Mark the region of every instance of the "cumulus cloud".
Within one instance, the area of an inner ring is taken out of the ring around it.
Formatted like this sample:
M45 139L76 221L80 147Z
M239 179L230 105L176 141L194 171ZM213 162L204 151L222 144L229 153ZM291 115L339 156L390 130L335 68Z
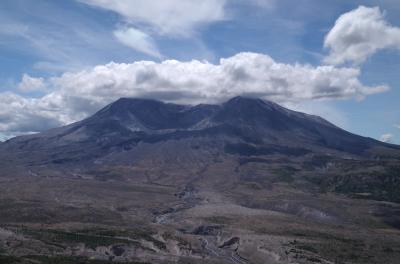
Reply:
M151 27L152 31L156 32L161 35L186 36L192 34L198 26L209 23L221 20L225 18L225 12L224 7L227 0L204 0L200 1L196 0L167 0L159 1L137 0L128 1L114 0L77 0L89 5L112 11L118 13L125 19L127 23L138 24L143 24L148 27Z
M391 143L393 139L394 135L389 133L385 134L384 134L380 137L380 141L388 143Z
M132 27L122 28L114 31L114 35L117 39L119 41L123 44L138 51L142 52L151 56L160 58L161 55L155 43L151 37L147 34L139 30Z
M17 86L18 90L22 91L23 92L27 92L44 91L46 87L45 84L44 80L43 78L39 78L31 77L30 75L26 74L24 74L21 81Z
M14 133L39 131L82 119L109 103L121 97L139 97L152 98L171 102L192 104L201 103L216 103L238 95L255 96L276 101L280 103L298 103L313 99L327 99L360 98L387 90L387 86L375 86L371 87L363 85L358 78L360 74L359 70L352 68L338 68L331 66L324 66L314 67L309 65L293 64L285 64L277 62L267 55L255 53L240 53L232 57L222 59L216 64L195 60L184 62L173 60L166 60L159 63L151 61L139 61L128 64L124 63L111 63L94 67L83 71L72 73L66 73L58 77L54 77L43 80L48 87L49 92L41 98L28 98L11 93L0 94L0 132Z
M0 134L15 135L21 133L28 133L40 131L58 126L64 123L62 119L59 119L61 116L59 112L55 112L57 108L50 104L45 97L38 99L28 98L22 97L13 93L8 92L0 94Z
M390 25L385 19L384 13L377 7L369 7L361 6L356 9L342 15L338 18L334 26L327 35L324 42L324 47L329 49L329 54L325 59L325 63L336 65L342 64L348 62L356 64L361 64L370 56L380 50L388 48L393 48L400 49L400 28Z

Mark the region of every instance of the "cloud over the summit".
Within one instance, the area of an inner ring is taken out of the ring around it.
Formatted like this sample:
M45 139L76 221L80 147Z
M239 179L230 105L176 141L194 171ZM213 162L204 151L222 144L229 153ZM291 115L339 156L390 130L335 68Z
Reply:
M385 134L384 134L380 137L380 141L387 143L391 143L393 139L394 135L389 133Z
M191 104L206 102L211 103L220 102L237 95L255 96L276 101L280 103L301 102L314 99L331 99L362 98L368 95L385 91L389 88L384 85L370 87L362 84L359 80L360 70L352 68L338 68L331 66L322 66L314 67L310 65L294 64L286 64L277 62L267 55L255 53L240 53L232 57L221 59L218 64L195 60L184 62L173 60L167 60L160 63L149 61L139 61L128 64L122 63L111 63L94 67L90 69L74 73L65 73L59 77L55 77L44 80L51 92L40 98L27 98L12 93L0 94L0 132L24 132L39 131L56 125L69 123L84 118L109 103L121 97L139 97L152 98L172 102Z
M390 48L400 49L400 27L396 27L391 25L385 20L385 16L379 7L369 7L361 6L356 9L342 15L337 19L335 24L325 38L324 47L329 49L329 55L325 58L325 62L329 64L337 65L349 62L356 64L361 64L370 56L376 52L383 49Z

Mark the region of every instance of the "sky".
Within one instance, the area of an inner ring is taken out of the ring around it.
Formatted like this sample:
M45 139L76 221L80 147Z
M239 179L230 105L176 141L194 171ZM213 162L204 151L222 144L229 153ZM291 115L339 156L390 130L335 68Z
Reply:
M34 133L80 120L121 97L141 97L186 104L219 103L238 95L256 97L274 101L291 109L321 116L342 128L354 133L391 143L400 144L400 75L398 71L400 64L400 6L397 0L323 0L167 0L159 1L137 0L1 0L0 5L0 141L18 135Z

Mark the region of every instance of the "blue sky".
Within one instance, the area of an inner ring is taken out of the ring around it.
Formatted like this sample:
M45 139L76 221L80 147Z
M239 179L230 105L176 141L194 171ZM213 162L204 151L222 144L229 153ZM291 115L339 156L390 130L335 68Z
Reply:
M2 0L0 4L0 138L40 131L82 119L121 96L140 96L181 103L219 102L236 95L252 95L275 101L293 109L319 115L352 132L395 143L400 143L400 75L398 71L400 64L400 6L396 0L364 1L342 0L203 0L166 0L161 2L138 0L67 0L63 1L41 0Z

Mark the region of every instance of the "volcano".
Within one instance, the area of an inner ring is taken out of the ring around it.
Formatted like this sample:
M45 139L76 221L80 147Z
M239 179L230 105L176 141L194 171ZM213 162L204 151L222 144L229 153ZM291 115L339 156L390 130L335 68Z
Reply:
M27 263L31 260L46 263L44 259L88 263L92 261L160 263L395 263L400 255L400 204L400 147L350 133L320 117L290 110L272 102L254 98L236 97L218 105L202 104L193 106L167 103L149 99L121 98L84 120L37 134L17 137L0 144L0 225L0 249L11 254L14 263Z

